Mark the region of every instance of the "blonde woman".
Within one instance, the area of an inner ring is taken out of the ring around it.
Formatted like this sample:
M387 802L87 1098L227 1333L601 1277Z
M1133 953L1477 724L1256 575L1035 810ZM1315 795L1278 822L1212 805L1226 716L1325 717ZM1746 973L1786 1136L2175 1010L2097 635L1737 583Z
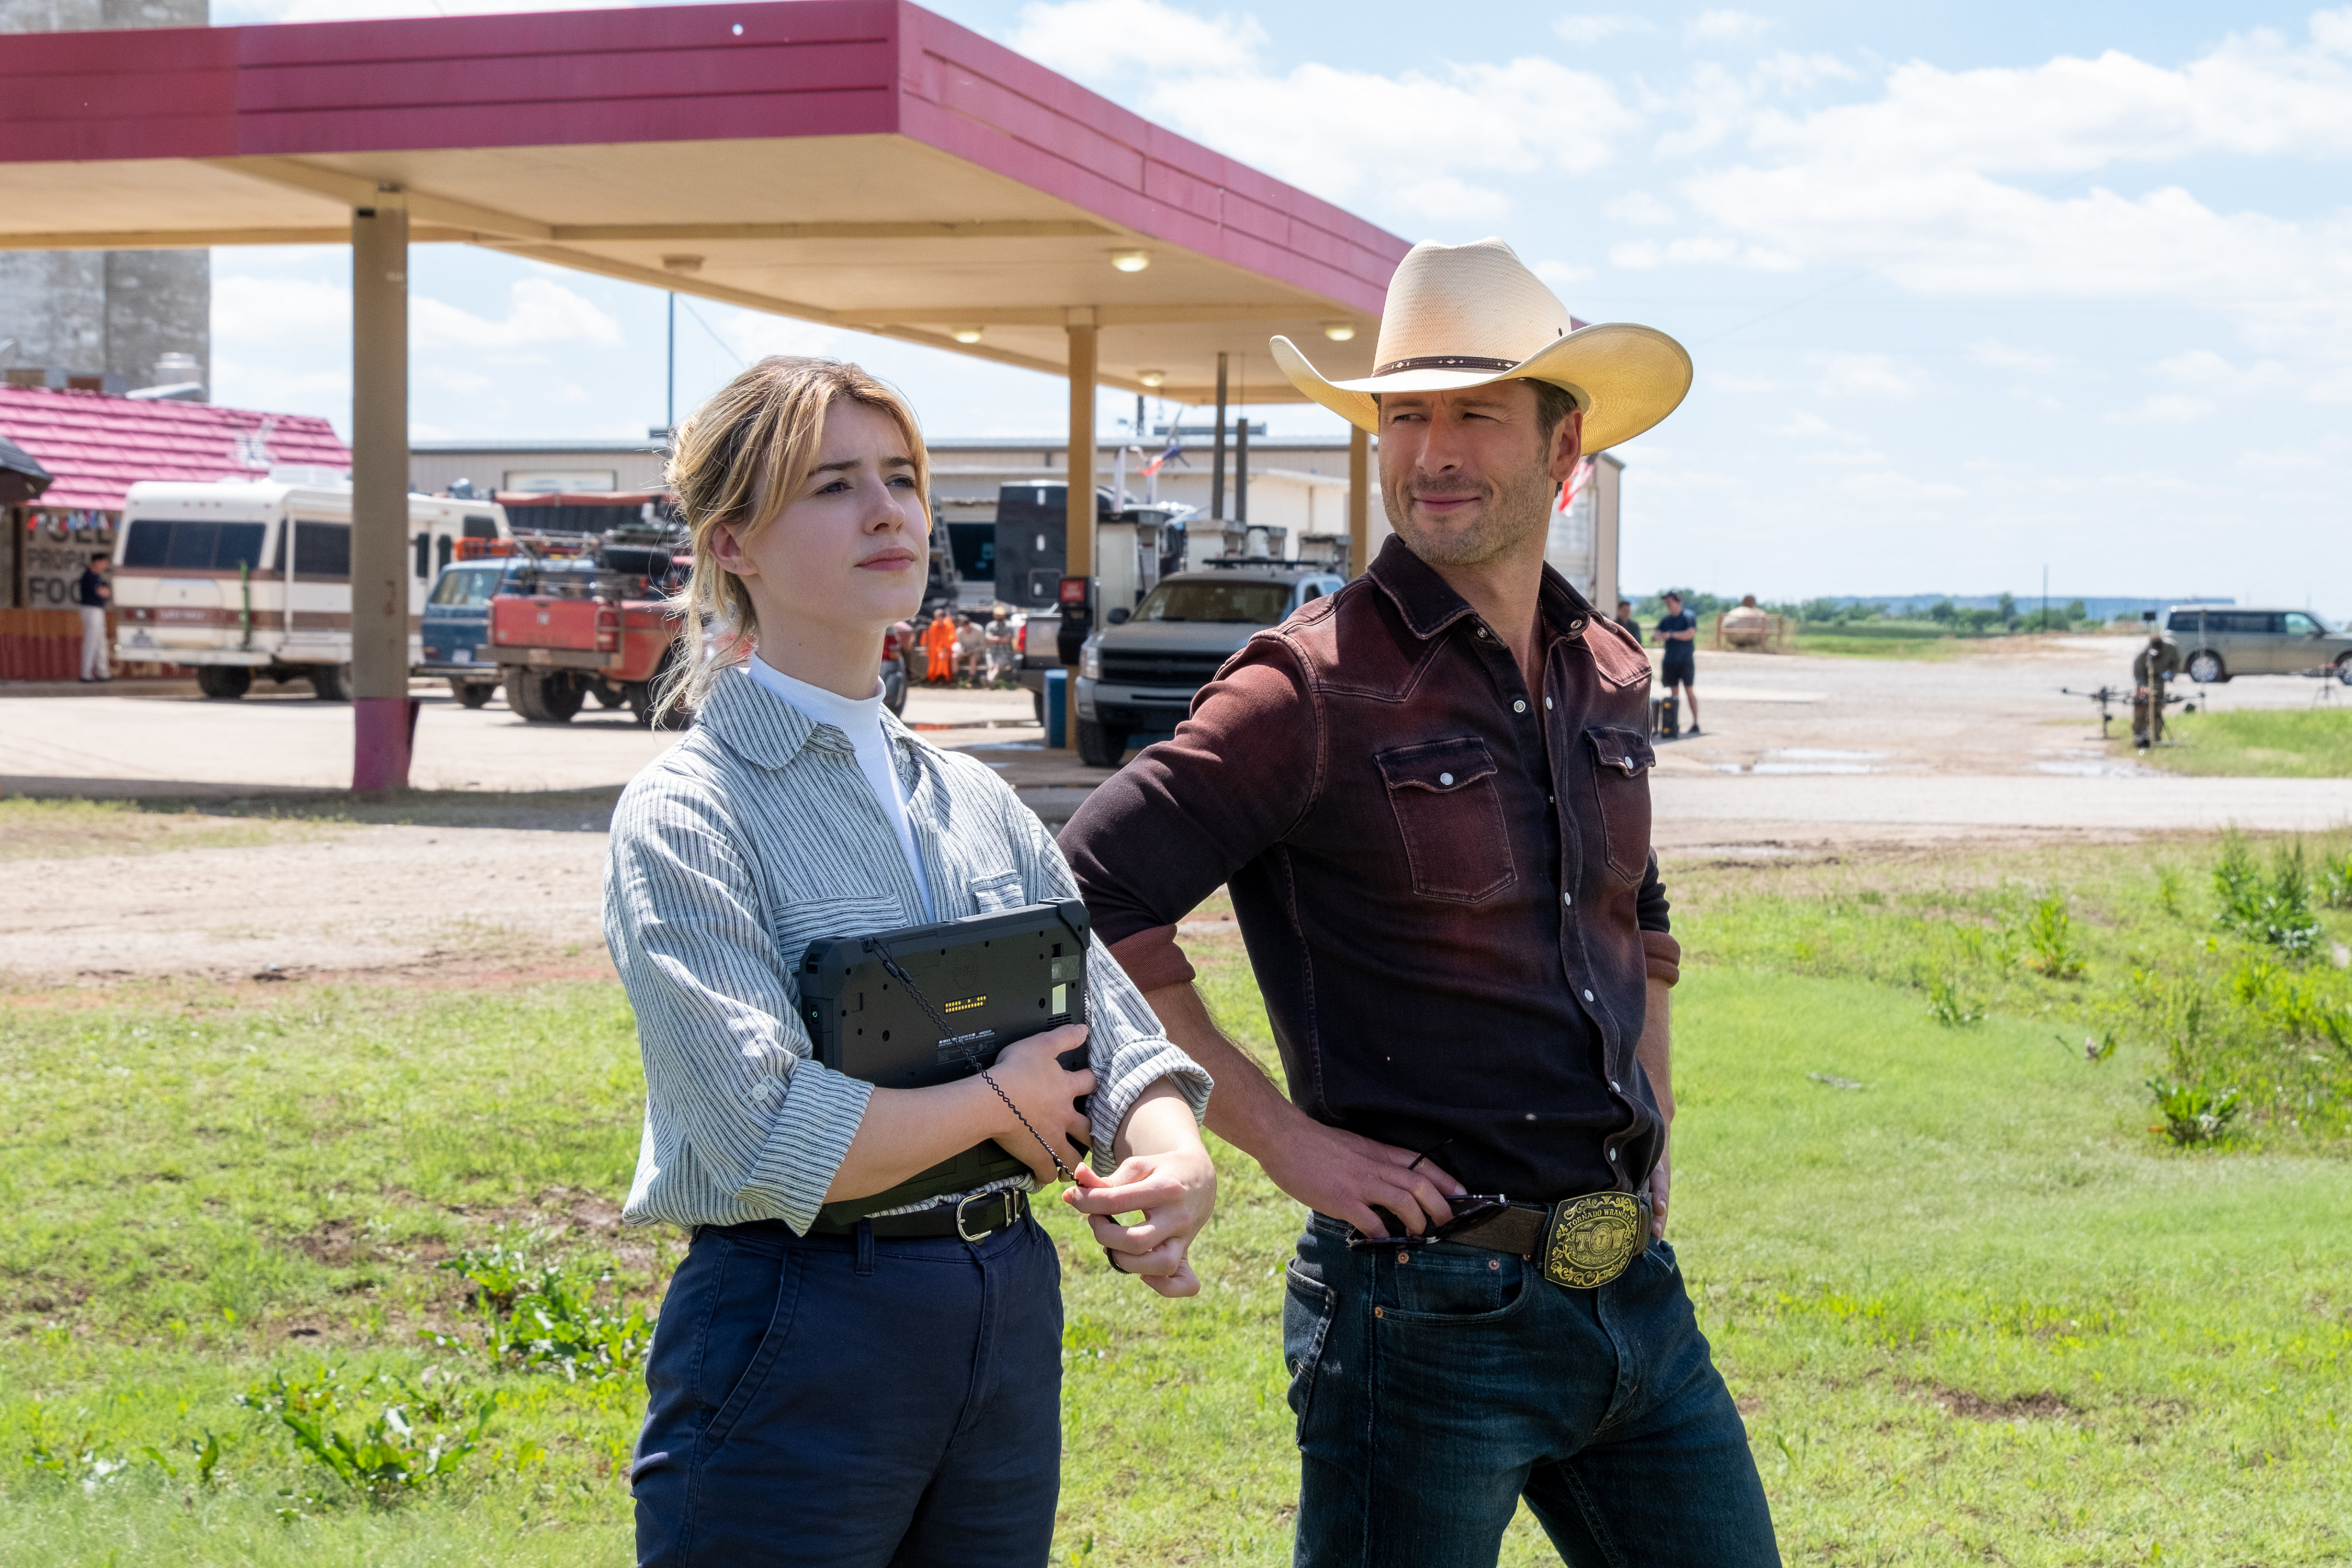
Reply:
M983 765L922 741L883 708L878 674L885 629L919 611L928 563L927 455L912 413L897 393L851 364L775 357L748 369L680 430L668 476L693 536L686 676L667 699L693 707L696 727L626 789L614 820L604 916L610 948L638 1019L649 1101L627 1221L688 1226L692 1244L668 1291L647 1365L649 1411L632 1469L640 1564L1044 1565L1058 1497L1059 1261L1025 1196L1056 1176L1038 1136L1089 1143L1098 1165L1063 1193L1123 1268L1167 1296L1198 1289L1184 1254L1213 1203L1213 1176L1197 1129L1210 1086L1097 946L1090 1035L1075 1025L1013 1044L984 1075L921 1090L880 1090L818 1065L799 1020L793 971L808 943L1076 896L1070 873L1043 826ZM907 1193L908 1178L992 1138L1031 1173L972 1192ZM1084 1040L1089 1069L1066 1072L1055 1057ZM1091 1092L1091 1126L1071 1105Z

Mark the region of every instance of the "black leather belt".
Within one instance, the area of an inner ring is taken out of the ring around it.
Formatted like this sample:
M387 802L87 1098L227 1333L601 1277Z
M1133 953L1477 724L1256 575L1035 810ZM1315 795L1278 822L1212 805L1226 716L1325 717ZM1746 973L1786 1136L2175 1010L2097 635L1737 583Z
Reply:
M970 1196L957 1202L908 1214L871 1217L864 1220L835 1223L821 1220L812 1226L809 1234L835 1237L853 1236L860 1223L870 1226L872 1235L879 1239L938 1239L951 1237L974 1242L1020 1223L1030 1213L1026 1193L1007 1188Z
M1454 1219L1419 1237L1351 1238L1351 1249L1397 1248L1446 1242L1511 1253L1538 1262L1546 1278L1568 1289L1593 1289L1613 1281L1646 1249L1651 1239L1651 1202L1648 1195L1612 1191L1582 1195L1549 1205L1489 1199Z

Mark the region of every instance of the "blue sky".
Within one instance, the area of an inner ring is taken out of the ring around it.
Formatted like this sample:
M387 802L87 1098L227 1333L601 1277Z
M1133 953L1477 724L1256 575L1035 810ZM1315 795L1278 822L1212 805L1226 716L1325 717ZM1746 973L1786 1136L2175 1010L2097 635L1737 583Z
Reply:
M1678 336L1700 367L1690 401L1658 431L1625 447L1624 581L1765 594L2038 591L2046 566L2053 595L2208 593L2352 612L2352 7L2134 5L1826 4L1633 13L1531 5L1189 5L1155 0L977 1L934 7L1149 116L1416 239L1507 238L1584 319L1643 321ZM460 247L423 246L413 267L416 436L637 436L663 419L663 295ZM220 401L348 417L348 260L340 249L215 252L215 383ZM1035 434L1061 422L1058 381L698 301L678 316L681 411L758 352L821 351L856 357L905 388L938 435ZM450 0L215 0L219 23L480 9ZM1277 432L1338 429L1319 410L1263 409Z

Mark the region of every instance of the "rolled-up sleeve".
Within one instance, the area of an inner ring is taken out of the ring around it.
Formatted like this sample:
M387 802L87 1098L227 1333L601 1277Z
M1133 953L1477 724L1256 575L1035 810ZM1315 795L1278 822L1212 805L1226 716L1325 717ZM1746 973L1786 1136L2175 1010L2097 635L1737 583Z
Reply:
M643 776L623 798L614 821L605 890L605 928L609 948L637 1019L647 1086L646 1153L624 1215L631 1223L706 1223L716 1215L779 1219L803 1234L814 1221L861 1121L873 1087L814 1062L782 962L761 915L753 863L711 795L691 781L656 774Z
M1165 1078L1183 1095L1198 1122L1203 1121L1213 1083L1209 1074L1171 1041L1137 988L1098 936L1091 941L1087 967L1089 1032L1089 1064L1097 1081L1089 1103L1093 1165L1106 1176L1118 1164L1113 1151L1117 1134L1138 1099L1154 1083ZM1079 899L1076 881L1049 833L1025 808L1016 808L1024 823L1025 894L1031 903Z
M1097 931L1140 988L1148 991L1191 981L1194 970L1176 942L1177 924L1234 872L1289 831L1308 810L1318 778L1319 725L1298 655L1280 639L1261 635L1245 647L1199 695L1172 739L1156 744L1094 789L1060 836Z

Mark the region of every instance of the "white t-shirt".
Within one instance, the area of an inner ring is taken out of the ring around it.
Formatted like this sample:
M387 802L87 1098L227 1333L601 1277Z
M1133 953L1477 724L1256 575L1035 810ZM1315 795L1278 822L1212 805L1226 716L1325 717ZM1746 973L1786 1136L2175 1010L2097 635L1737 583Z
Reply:
M883 697L878 679L876 693L866 699L850 699L778 672L753 654L743 667L751 679L814 720L840 729L852 744L859 766L885 817L894 828L916 883L927 918L936 918L927 879L912 833L907 798L882 721Z

